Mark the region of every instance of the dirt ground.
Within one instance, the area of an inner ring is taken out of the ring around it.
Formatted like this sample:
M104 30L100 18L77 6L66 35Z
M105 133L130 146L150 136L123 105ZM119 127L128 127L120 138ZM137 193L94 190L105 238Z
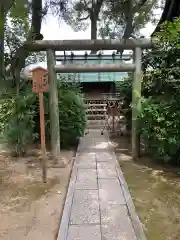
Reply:
M131 158L130 151L130 139L123 137L118 138L112 138L113 143L113 147L115 151L129 187L137 212L141 220L144 225L145 232L148 240L180 240L180 168L173 168L169 166L157 164L157 161L153 161L152 159L146 157L142 157L139 161L133 162Z
M61 152L62 157L69 163L66 168L61 168L53 164L52 160L48 160L48 182L44 185L41 180L41 174L40 163L37 151L29 156L30 157L16 159L8 156L7 152L1 150L0 157L0 232L0 240L16 240L14 239L23 240L30 240L34 239L43 240L55 240L57 237L61 214L64 202L75 151L71 150Z

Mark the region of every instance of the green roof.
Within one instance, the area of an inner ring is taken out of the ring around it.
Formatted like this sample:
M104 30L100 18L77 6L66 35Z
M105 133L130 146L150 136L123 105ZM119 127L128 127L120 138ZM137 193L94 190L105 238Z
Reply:
M60 61L62 63L60 64L73 63L82 64L86 63L93 64L106 64L121 63L127 60L127 61L131 59L131 55L123 55L121 59L119 54L109 55L105 54L107 55L101 54L102 55L91 54L86 56L84 55L68 55L57 55L56 57L56 61ZM87 82L108 82L121 81L124 77L128 76L126 72L122 73L123 72L104 72L100 73L96 72L97 73L72 73L66 74L68 73L60 74L64 76L65 76L67 81L68 81L68 77L70 74L70 81Z

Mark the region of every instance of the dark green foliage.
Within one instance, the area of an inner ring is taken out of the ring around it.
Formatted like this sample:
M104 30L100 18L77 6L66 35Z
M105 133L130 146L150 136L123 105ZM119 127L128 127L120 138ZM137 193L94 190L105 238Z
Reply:
M77 138L83 135L84 130L85 126L85 106L81 96L80 93L77 88L72 87L68 87L67 85L60 84L59 97L59 103L60 123L61 144L61 145L65 147L70 146L76 144Z
M180 78L180 71L177 67L170 70L168 69L160 69L147 72L144 74L142 84L142 102L141 125L141 134L146 150L157 157L163 157L164 160L169 160L170 158L176 151L180 145L180 104L179 106L180 98L180 92L179 81L174 80L178 80L178 75ZM131 107L132 91L132 78L126 78L121 84L120 93L122 99L124 103L123 106L125 110L125 116L127 120L127 125L131 126ZM170 76L176 76L176 79L173 77L174 81L170 79Z
M12 94L14 95L7 95L2 97L4 97L1 101L1 111L0 115L1 127L1 131L4 140L11 149L14 155L18 156L22 155L26 152L28 145L32 144L32 143L39 135L34 131L36 123L34 120L37 113L35 110L34 106L37 102L37 98L28 87L18 95Z
M175 154L180 147L180 88L179 84L180 78L180 51L179 47L180 43L180 38L177 29L180 25L178 18L174 23L165 23L163 30L158 36L159 40L163 43L159 50L150 52L144 56L144 67L145 71L143 75L142 86L142 100L141 125L141 135L146 151L159 158L172 163L179 164L180 162L180 156ZM124 103L125 113L129 126L131 121L131 107L130 109L131 102L132 78L130 77L121 82L120 93Z
M78 87L73 85L67 84L65 82L61 81L59 85L59 115L60 129L61 147L68 147L72 146L76 144L78 138L83 135L86 120L85 117L85 106L83 101L82 96ZM49 119L47 122L47 137L49 140L50 136L50 132Z
M180 121L180 108L177 104L177 100L172 98L168 101L155 102L152 98L149 98L144 100L142 104L141 127L141 134L144 144L145 142L146 151L154 155L159 158L163 158L165 161L169 161L171 157L176 151L180 145L180 133L179 129Z
M19 156L24 154L29 146L36 140L40 141L39 140L39 103L38 94L32 93L31 86L26 85L20 93L20 95L12 94L12 91L10 96L7 94L2 97L0 104L0 123L0 130L4 140L8 145L15 155ZM59 100L60 122L61 146L66 147L72 146L76 144L77 138L83 134L85 123L85 107L78 87L68 85L62 82L59 86ZM45 93L44 99L45 105L46 139L48 143L50 139L49 109L49 104L48 93Z
M122 107L123 109L124 114L126 119L126 124L128 129L131 129L131 115L132 117L131 109L132 93L132 76L130 77L128 77L124 79L122 80L124 81L118 82L118 88L120 91L120 97L123 103Z

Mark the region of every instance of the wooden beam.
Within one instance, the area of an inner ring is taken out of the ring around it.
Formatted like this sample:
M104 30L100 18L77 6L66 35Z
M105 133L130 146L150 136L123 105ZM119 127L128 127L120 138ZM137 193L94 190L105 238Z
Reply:
M138 158L140 155L140 132L139 119L141 111L141 91L142 71L141 72L142 65L142 54L141 47L140 49L139 47L135 49L134 54L135 69L133 77L132 94L132 157L134 160Z
M48 50L47 53L47 59L48 75L50 92L49 94L50 98L49 105L50 117L50 121L51 141L51 148L52 156L53 160L57 163L60 158L60 135L59 116L58 96L58 92L57 88L58 88L57 82L57 78L56 73L54 69L55 63L55 55L53 51L52 50Z
M143 39L125 39L117 40L113 39L99 40L46 40L34 41L34 43L29 43L25 44L25 48L26 48L30 51L46 51L47 49L51 49L55 51L74 51L83 50L81 51L94 50L96 51L101 50L129 50L134 49L137 47L139 47L143 49L149 48L153 48L156 44L153 40L149 39L141 38Z
M72 73L89 72L131 72L135 70L135 64L67 64L63 65L56 65L55 67L55 71L58 73Z

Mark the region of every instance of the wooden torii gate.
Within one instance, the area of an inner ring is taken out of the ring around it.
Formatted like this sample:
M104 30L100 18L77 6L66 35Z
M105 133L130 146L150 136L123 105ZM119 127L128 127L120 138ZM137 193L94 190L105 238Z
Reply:
M60 153L59 114L58 104L57 81L56 73L69 73L92 72L133 72L132 100L132 158L135 159L140 156L140 129L139 118L141 110L141 95L142 63L142 49L148 49L153 48L156 44L156 42L150 39L140 38L142 39L112 40L44 40L36 41L33 43L27 43L24 47L30 51L47 51L47 58L49 78L50 90L50 104L51 112L50 116L53 120L54 124L51 127L51 131L52 155L56 156L61 154ZM102 50L118 50L133 50L133 63L129 64L76 64L56 65L55 56L55 51L82 51L93 50L97 51Z

